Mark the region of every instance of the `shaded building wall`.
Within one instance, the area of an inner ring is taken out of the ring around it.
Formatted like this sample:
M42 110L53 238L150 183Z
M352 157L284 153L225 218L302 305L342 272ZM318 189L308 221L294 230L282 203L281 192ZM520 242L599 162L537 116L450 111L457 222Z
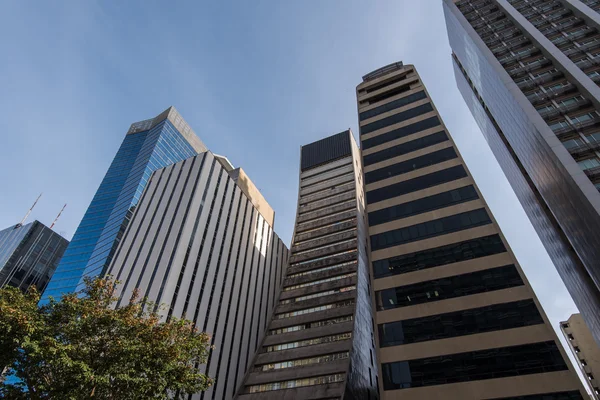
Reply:
M580 314L572 314L568 320L560 323L560 328L566 339L570 350L573 354L584 377L584 381L590 390L594 399L600 399L600 382L598 378L600 375L600 349L593 337L588 327Z
M206 364L198 366L202 372L216 378L215 384L206 392L190 395L190 399L231 399L242 380L262 338L279 293L288 257L288 250L250 199L211 152L207 152L159 170L153 173L107 273L121 282L117 289L118 300L117 307L127 303L135 289L141 290L141 294L162 307L157 309L165 320L172 317L190 319L199 330L206 332L212 336L212 349Z

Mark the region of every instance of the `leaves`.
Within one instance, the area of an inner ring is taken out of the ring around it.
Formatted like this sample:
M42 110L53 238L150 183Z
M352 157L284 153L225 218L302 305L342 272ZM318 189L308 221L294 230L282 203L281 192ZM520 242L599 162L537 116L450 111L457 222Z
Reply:
M64 295L60 301L51 300L49 304L38 309L39 294L34 289L26 294L10 286L0 290L0 364L8 366L9 371L22 381L15 385L1 384L0 397L12 399L90 399L168 399L178 394L179 398L208 389L213 381L193 367L205 363L209 350L210 336L197 331L191 322L175 319L163 323L154 306L134 293L129 304L114 310L116 281L107 278L86 281L86 287L82 293Z

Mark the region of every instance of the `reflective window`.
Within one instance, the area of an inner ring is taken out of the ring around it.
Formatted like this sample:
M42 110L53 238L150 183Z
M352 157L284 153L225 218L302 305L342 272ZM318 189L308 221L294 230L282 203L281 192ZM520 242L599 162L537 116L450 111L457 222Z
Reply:
M357 289L355 285L345 287L341 288L337 288L321 292L311 294L297 297L289 299L281 300L279 304L288 304L325 296L346 292Z
M434 116L401 128L396 129L362 141L362 148L366 150L366 149L400 138L434 127L439 126L440 122L438 117ZM361 131L361 135L366 132Z
M562 358L561 354L553 340L545 342L485 350L473 352L447 355L414 360L389 363L382 364L383 384L385 390L390 390L437 385L459 382L525 375L538 373L567 370L567 366Z
M330 383L340 382L344 381L344 374L337 374L325 376L307 378L278 382L255 385L248 387L249 393L255 393L278 390L289 389L298 387L311 386Z
M361 121L381 114L404 106L417 101L427 98L427 97L424 91L421 91L399 99L390 102L375 108L363 112L359 114L359 118Z
M427 136L394 146L389 147L377 152L363 156L363 164L366 166L398 156L412 152L416 150L428 147L448 140L448 138L445 132L441 131Z
M370 191L366 193L367 203L371 204L405 194L417 191L452 181L462 178L467 177L466 171L462 165L458 165L444 170L435 172L388 186Z
M353 315L349 315L347 316L307 323L305 324L296 325L278 329L270 330L268 334L270 335L274 335L291 332L314 328L324 326L332 325L340 323L348 322L353 320Z
M374 278L380 278L448 264L487 256L505 252L506 249L499 235L491 235L448 245L390 258L373 262Z
M393 115L371 123L365 125L360 128L361 134L366 134L380 129L394 124L399 123L434 110L430 102Z
M287 291L296 289L304 287L311 286L327 282L329 282L346 278L356 276L355 272L351 273L349 273L337 276L304 283L285 287L282 291Z
M473 200L479 198L476 191L473 186L467 186L461 188L455 189L435 195L423 198L386 208L381 210L370 212L368 216L370 226L374 226L379 224L404 218L426 212Z
M283 319L317 312L332 309L350 306L354 304L354 300L349 300L345 301L331 304L327 304L309 308L293 311L283 313L275 314L274 319Z
M340 360L347 359L349 356L349 352L344 352L331 354L315 357L306 358L281 362L262 365L255 367L255 371L270 371L280 369L291 368L301 366L325 363Z
M328 343L350 339L352 336L352 332L328 336L287 343L269 346L267 347L266 351L269 352L279 351L308 346L320 344Z
M377 309L380 311L430 302L504 289L523 285L523 281L514 265L498 267L424 282L377 291L376 295Z
M598 167L600 166L600 162L597 158L593 157L595 158L591 158L579 161L577 163L583 171L584 170L590 169L593 168Z
M483 307L436 315L382 324L378 325L380 347L385 347L461 336L540 324L544 322L533 300L529 299L515 302L498 304Z
M399 245L442 235L492 223L485 209L480 209L474 210L430 221L377 234L370 237L371 243L371 251L379 250Z
M436 151L411 159L398 163L384 167L365 173L365 182L368 184L423 168L449 160L457 158L457 153L453 147L448 147L443 149Z

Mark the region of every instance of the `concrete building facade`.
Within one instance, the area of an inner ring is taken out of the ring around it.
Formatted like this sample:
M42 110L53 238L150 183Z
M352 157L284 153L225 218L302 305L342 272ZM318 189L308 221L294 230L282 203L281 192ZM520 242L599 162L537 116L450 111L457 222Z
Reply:
M8 285L17 287L26 292L33 284L41 293L45 289L69 243L70 242L37 220L24 225L18 224L0 231L0 288Z
M237 397L241 400L294 399L377 399L377 366L368 269L360 152L349 130L301 147L298 205L289 265L279 300L265 337Z
M394 63L364 76L357 88L357 96L368 227L370 260L372 271L381 399L458 399L462 400L501 399L583 399L585 392L517 261L465 164L413 65Z
M600 14L590 7L599 8L596 1L562 0L443 0L443 4L457 85L569 291L596 339L600 344L600 212L600 57Z
M595 341L581 314L572 314L568 320L560 323L560 327L569 345L569 348L577 360L578 364L589 390L592 394L593 399L597 400L600 399L600 382L597 377L600 377L600 348Z
M155 171L151 176L121 243L107 272L122 283L117 287L117 307L128 302L135 288L141 290L141 295L165 307L158 310L164 319L175 317L191 320L199 330L210 333L214 347L205 365L200 366L201 371L216 379L215 384L206 392L190 395L190 399L231 399L243 379L268 324L280 289L288 259L288 250L273 230L274 212L244 172L233 167L226 158L207 152Z

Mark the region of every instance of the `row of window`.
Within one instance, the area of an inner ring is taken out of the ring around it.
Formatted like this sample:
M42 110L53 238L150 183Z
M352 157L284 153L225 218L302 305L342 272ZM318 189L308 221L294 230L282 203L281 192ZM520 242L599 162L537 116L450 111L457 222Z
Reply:
M376 182L395 176L407 173L412 171L430 166L446 161L457 158L457 153L453 147L449 147L436 151L411 159L381 168L365 173L365 183L368 184Z
M458 165L453 167L421 176L381 188L366 192L367 203L371 204L409 193L414 192L466 177L468 176L466 171L462 165Z
M290 389L300 387L319 385L329 383L344 382L344 374L334 374L325 376L306 378L286 381L256 385L249 386L248 389L249 393L255 393L279 390Z
M315 345L340 341L347 340L352 337L352 332L340 334L298 341L269 346L266 348L266 352L272 352L285 350Z
M442 235L492 223L491 220L484 208L466 212L401 228L370 236L371 244L371 249L374 251Z
M444 265L478 258L506 252L506 249L499 235L491 235L477 238L461 242L394 257L373 262L374 278L381 278Z
M295 267L308 264L312 264L316 262L337 257L355 252L356 252L356 248L351 250L347 250L339 253L331 254L321 257L294 263L289 266L291 267Z
M349 356L349 352L347 351L345 352L337 353L314 357L300 359L268 364L260 365L255 368L256 371L269 371L288 368L331 362L333 361L347 359Z
M553 341L537 343L440 356L414 360L388 363L382 364L383 382L384 390L390 390L429 386L460 382L517 376L556 371L567 370L567 366L564 361L559 350Z
M391 309L430 302L487 292L520 286L524 284L517 270L513 264L499 267L427 281L414 284L386 289L376 292L376 299L378 311Z
M354 304L354 300L349 300L345 301L331 304L327 304L300 310L288 312L283 313L275 314L274 319L283 319L317 312L332 309L350 306Z
M300 256L298 255L308 254L313 252L317 252L321 253L325 249L329 249L335 246L338 246L352 242L356 242L356 238L352 238L350 239L342 240L337 242L315 247L309 249L303 250L296 252L293 253L294 256Z
M330 319L313 322L276 329L270 330L268 334L271 335L276 335L286 333L293 332L325 326L352 321L353 319L353 315L349 315L347 316Z
M533 300L529 299L509 303L495 304L489 306L430 316L382 324L378 325L380 347L393 346L454 337L541 324L544 322Z
M440 125L440 121L437 115L423 120L376 136L362 141L362 148L365 150L399 138L405 137L415 133L423 131ZM366 132L362 131L360 132L363 134Z
M341 288L337 288L325 291L297 297L289 299L281 300L279 304L288 304L302 301L320 297L346 292L357 289L355 285L345 287Z
M381 114L404 106L417 101L428 98L424 91L421 91L410 95L390 102L375 108L359 113L359 120L362 121L376 116Z
M283 291L288 291L300 288L305 287L311 286L323 283L329 282L346 278L356 276L355 272L351 273L349 273L333 277L331 277L314 281L304 283L291 286L288 286L283 289Z
M437 144L447 141L448 137L445 131L441 131L417 139L394 146L389 147L377 152L363 156L363 164L366 166L389 159Z
M362 135L370 133L388 126L393 125L418 116L430 112L434 110L430 102L425 104L421 105L399 113L368 124L361 127L360 130Z
M456 189L404 203L368 213L369 226L373 226L434 210L443 208L477 199L479 198L478 194L473 186L467 186Z
M349 265L356 264L356 261L352 261L350 262L346 262L339 264L334 265L315 269L307 271L297 273L289 275L285 278L289 279L298 277L308 275L315 273L321 272L338 268Z

